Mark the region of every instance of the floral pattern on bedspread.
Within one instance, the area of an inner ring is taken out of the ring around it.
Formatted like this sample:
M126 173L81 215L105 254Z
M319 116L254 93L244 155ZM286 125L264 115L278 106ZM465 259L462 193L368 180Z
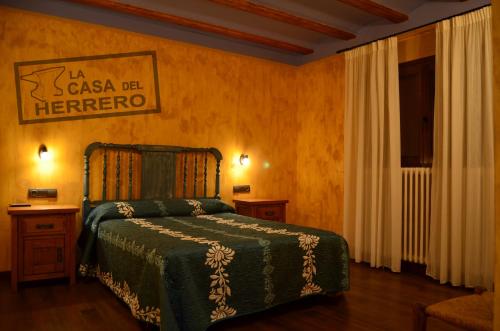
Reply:
M124 217L128 218L132 218L135 210L134 209L129 203L125 202L115 202L115 204L117 208L119 213L123 215Z
M204 238L189 236L177 231L173 231L162 226L155 225L143 219L129 219L128 221L148 229L159 232L159 233L184 240L192 241L201 244L211 245L206 254L206 259L205 264L211 267L215 271L210 276L211 281L210 288L209 299L215 301L217 308L210 314L212 322L235 315L237 311L233 308L227 306L227 297L231 295L231 290L229 286L229 275L226 271L225 267L229 265L233 258L235 253L233 249L221 245L216 241L211 241Z
M240 223L232 219L226 219L210 215L202 215L198 218L215 221L216 223L223 224L244 229L250 229L271 234L276 234L294 236L298 236L299 247L305 251L306 255L303 256L304 262L302 276L306 279L306 283L302 289L300 295L302 296L321 293L323 289L318 285L313 283L313 278L316 272L315 256L313 250L318 244L320 238L316 236L302 233L303 232L292 232L285 229L275 229L255 224L250 224Z
M191 206L193 206L194 209L191 214L192 216L196 216L205 214L207 213L203 210L201 202L197 200L187 199L187 203Z
M228 318L260 311L272 306L298 299L307 295L348 290L348 252L345 240L334 233L246 217L226 212L234 210L220 201L178 199L162 201L125 201L106 203L95 209L86 220L80 241L83 253L79 270L81 275L97 277L128 305L135 318L162 326L162 330L173 331L202 331L215 322Z
M99 280L105 285L109 287L116 295L128 305L134 317L140 320L154 324L160 326L161 317L160 316L160 309L157 307L149 307L151 306L141 307L139 302L138 295L131 291L126 281L121 282L113 280L113 276L111 272L101 272L98 264L96 271L96 275Z

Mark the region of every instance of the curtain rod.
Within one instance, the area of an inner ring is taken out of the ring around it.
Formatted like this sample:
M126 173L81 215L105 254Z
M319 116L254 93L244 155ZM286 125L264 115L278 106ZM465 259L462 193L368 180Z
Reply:
M361 44L343 49L340 50L335 53L338 54L360 47L370 44L370 43L378 41L392 37L425 27L431 25L435 24L439 22L459 16L487 7L491 6L491 4L487 4L477 8L472 9L444 18L416 27L412 28L386 36L380 38L365 42Z

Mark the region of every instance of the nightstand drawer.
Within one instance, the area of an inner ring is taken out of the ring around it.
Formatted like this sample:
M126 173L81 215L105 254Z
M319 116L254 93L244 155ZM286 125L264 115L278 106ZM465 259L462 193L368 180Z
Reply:
M253 217L266 220L271 220L286 223L286 204L289 200L269 199L247 198L249 199L234 199L236 212L241 215Z
M65 225L66 215L40 215L38 216L23 216L20 220L21 225L20 229L22 234L41 234L64 233L66 229L65 230Z
M237 206L236 211L238 214L251 217L253 216L253 212L252 207L246 206Z
M279 205L275 206L260 206L256 208L256 217L261 219L272 220L278 220L278 221L283 219L282 207Z

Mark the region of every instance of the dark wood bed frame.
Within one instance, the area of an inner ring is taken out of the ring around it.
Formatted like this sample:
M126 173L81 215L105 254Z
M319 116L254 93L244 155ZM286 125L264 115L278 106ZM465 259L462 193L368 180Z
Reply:
M157 145L145 145L117 144L94 142L87 146L84 155L83 219L85 219L94 207L106 201L149 199L184 198L215 198L220 199L220 163L223 158L221 152L215 148L203 148ZM97 180L101 183L100 198L91 197L91 183ZM91 173L91 165L95 166L97 172ZM212 177L211 172L216 173L213 182ZM208 192L213 190L214 194L210 196Z

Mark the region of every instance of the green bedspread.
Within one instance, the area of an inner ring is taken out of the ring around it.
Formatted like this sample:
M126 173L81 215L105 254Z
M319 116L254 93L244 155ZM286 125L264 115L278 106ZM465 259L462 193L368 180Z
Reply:
M204 330L213 323L226 318L257 312L279 304L295 300L307 295L348 290L348 252L345 240L334 233L282 223L261 220L234 214L232 208L218 200L203 199L197 200L174 200L161 201L142 201L105 203L94 209L87 219L80 240L83 252L80 268L80 275L97 277L128 305L137 319L160 325L163 330Z

